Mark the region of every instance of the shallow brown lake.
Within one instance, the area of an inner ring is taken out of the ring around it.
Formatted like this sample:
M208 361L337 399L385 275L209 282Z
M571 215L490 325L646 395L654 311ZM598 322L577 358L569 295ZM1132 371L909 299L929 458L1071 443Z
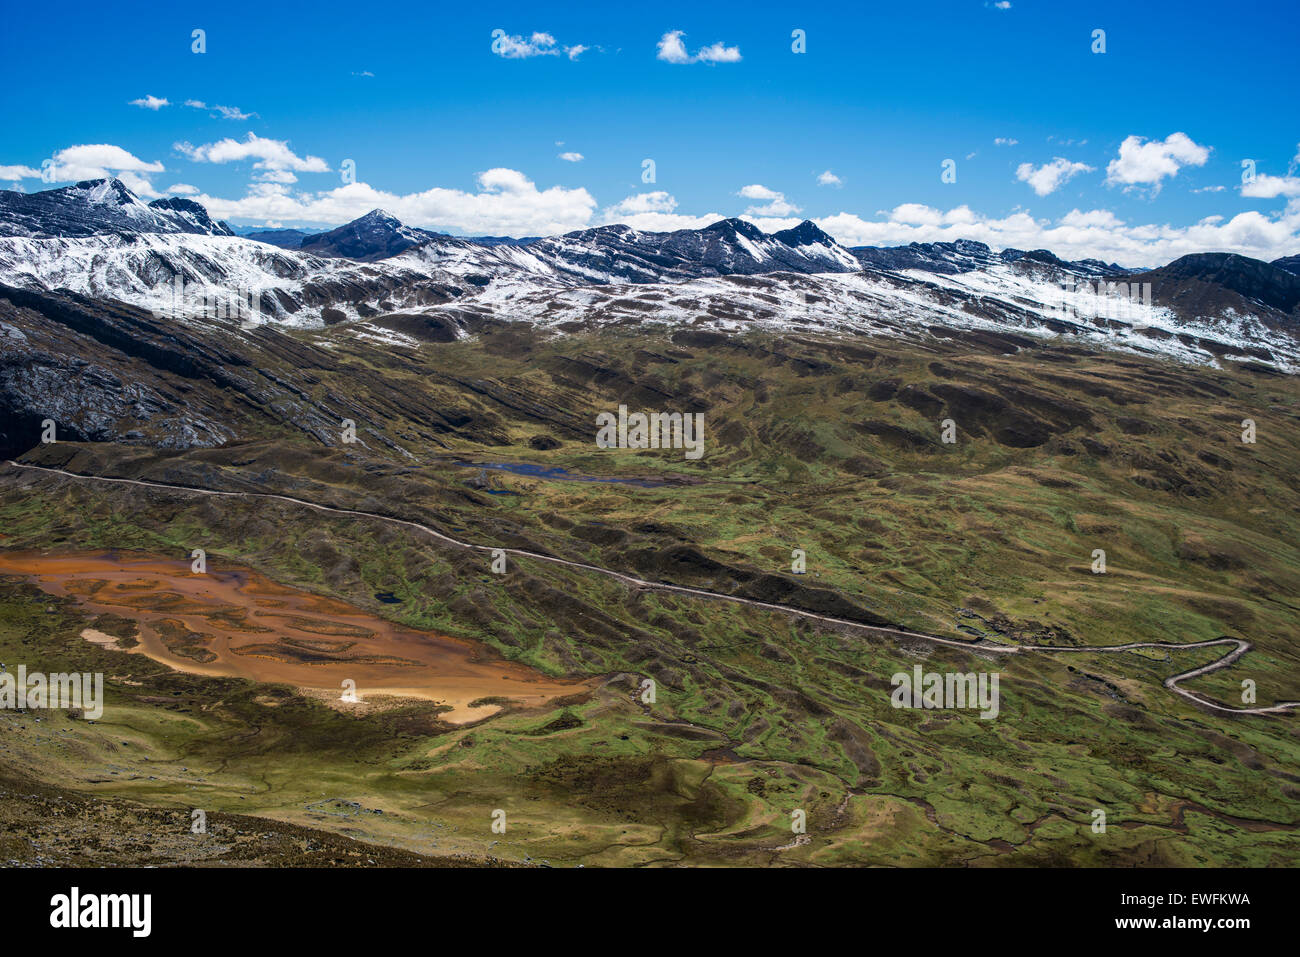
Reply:
M249 678L258 681L290 684L331 700L343 709L344 680L350 678L363 708L368 695L414 697L450 706L443 719L456 724L480 719L501 710L497 704L469 705L480 698L506 698L519 707L537 707L555 698L587 691L592 683L551 678L525 666L506 661L482 644L396 624L342 602L279 584L254 571L209 560L207 574L193 574L190 563L124 553L76 553L0 552L0 574L22 575L53 595L74 597L89 613L112 613L137 622L139 644L129 649L177 670L202 675ZM114 647L109 637L87 628L84 638Z

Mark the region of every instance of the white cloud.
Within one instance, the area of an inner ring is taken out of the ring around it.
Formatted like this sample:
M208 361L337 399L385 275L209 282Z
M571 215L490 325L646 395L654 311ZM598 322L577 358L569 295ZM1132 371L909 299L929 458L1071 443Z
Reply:
M438 188L407 194L393 194L360 182L317 193L293 193L286 184L258 182L250 184L244 198L196 197L216 219L299 221L333 224L345 223L379 207L386 209L408 224L434 228L459 230L468 234L523 235L550 235L587 227L597 206L588 190L553 187L541 191L522 172L498 167L478 174L478 192Z
M1071 178L1083 172L1091 172L1094 168L1080 162L1072 162L1064 158L1056 157L1051 162L1035 168L1031 163L1023 163L1018 166L1016 174L1018 180L1028 183L1037 195L1045 196L1053 192Z
M818 185L825 186L834 186L838 187L843 185L843 180L828 169L820 174L817 178Z
M1007 0L995 0L997 1L987 5L991 6L995 9L1004 11L1011 9L1012 3Z
M161 98L150 95L130 101L130 105L134 105L139 107L156 111L162 107L170 105L166 98Z
M1292 200L1281 214L1270 217L1253 210L1227 219L1213 215L1188 226L1125 223L1108 210L1072 211L1056 220L1037 219L1022 211L1000 218L984 216L963 207L945 211L917 204L904 204L889 212L880 220L870 221L846 212L816 220L817 224L845 245L888 245L968 239L982 241L996 249L1011 247L1024 249L1045 248L1066 259L1097 258L1134 267L1161 265L1185 254L1215 250L1230 250L1265 261L1293 254L1300 245L1300 200Z
M677 200L665 191L654 191L630 196L605 210L606 221L623 221L616 218L625 215L638 215L646 213L672 213L676 208Z
M231 106L216 105L212 108L224 119L241 121L256 117L257 113L245 113L239 109Z
M253 166L258 169L281 170L289 169L300 172L327 172L330 168L323 159L313 156L299 157L288 147L287 142L259 137L251 131L243 142L228 138L216 142L196 147L188 143L175 143L174 148L193 162L225 163L253 158L257 160Z
M552 55L558 52L554 49L555 41L554 36L541 32L535 32L530 38L526 39L521 36L506 35L499 37L493 47L494 52L505 58L525 58L541 55Z
M210 108L203 100L189 99L183 104L188 107L203 110L212 109L212 115L227 119L241 121L257 117L257 113L246 113L235 107L220 105L214 105Z
M701 49L695 56L698 61L710 63L730 63L739 62L742 58L738 47L728 47L719 41Z
M106 178L115 176L134 192L143 197L152 199L160 196L145 174L164 171L162 162L149 162L142 160L123 148L109 144L84 144L66 148L55 153L47 170L48 182L64 182Z
M1263 174L1258 174L1251 183L1246 183L1241 186L1240 192L1242 197L1258 198L1295 197L1300 196L1300 177L1291 176L1281 177Z
M657 45L657 58L666 62L680 64L691 63L692 59L688 53L682 40L684 32L679 30L665 33Z
M538 56L557 56L562 53L571 61L575 61L584 53L591 49L589 45L577 44L564 46L558 45L555 36L545 32L535 32L526 38L521 35L509 35L501 31L494 31L493 37L492 50L496 55L509 59L523 59Z
M292 172L288 170L274 169L269 169L260 172L254 175L254 180L261 182L268 182L284 184L292 184L298 181L297 176Z
M41 171L28 166L18 165L12 165L8 166L0 166L0 180L10 181L28 178L39 178L41 175Z
M738 195L745 198L768 202L767 206L749 206L745 212L745 216L770 217L781 217L800 212L800 208L788 202L784 194L758 184L744 186L738 191Z
M200 190L192 185L183 183L177 183L168 188L166 192L175 195L190 196L199 194Z
M1106 184L1111 185L1122 185L1126 188L1149 185L1157 193L1164 178L1175 176L1183 166L1203 166L1209 158L1210 148L1196 144L1183 132L1174 132L1163 141L1156 140L1148 141L1138 135L1129 135L1121 144L1118 157L1108 164Z
M738 47L729 47L721 42L716 42L708 46L700 48L694 55L689 54L683 41L684 31L676 30L665 33L657 44L657 59L674 64L687 64L696 62L715 63L730 63L739 62L742 58Z
M1017 139L1011 138L997 137L994 141L995 145L1002 146L1013 146L1018 145L1019 141Z
M581 162L584 158L583 154L576 152L564 152L557 155L559 159L569 162Z
M630 196L602 211L602 223L607 224L623 224L639 230L650 231L669 231L679 229L699 229L725 218L722 214L716 213L694 216L674 213L678 204L675 198L665 191L654 191Z

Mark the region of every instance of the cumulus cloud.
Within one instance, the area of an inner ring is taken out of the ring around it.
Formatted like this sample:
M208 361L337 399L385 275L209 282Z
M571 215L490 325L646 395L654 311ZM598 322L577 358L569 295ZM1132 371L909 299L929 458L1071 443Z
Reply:
M376 208L386 208L405 223L431 228L460 230L466 233L520 236L559 234L588 226L597 205L588 190L556 187L541 190L521 172L498 167L478 174L476 193L440 187L409 194L393 194L359 182L320 192L293 192L286 184L261 182L249 184L247 195L236 200L204 195L197 198L215 218L314 222L336 225L350 221Z
M576 152L564 152L557 155L559 159L569 162L581 162L584 158L583 154Z
M781 217L800 212L800 208L787 201L783 193L768 188L759 184L752 184L741 188L738 192L739 196L749 199L763 201L768 204L764 206L749 206L745 212L745 216L764 217Z
M1120 185L1126 188L1148 186L1158 193L1164 178L1174 176L1185 166L1202 167L1207 161L1212 149L1196 144L1186 133L1174 132L1163 141L1155 140L1148 141L1138 135L1129 135L1121 144L1118 157L1108 163L1106 183L1110 185Z
M994 141L995 145L1000 146L1011 146L1018 145L1019 141L1017 139L1011 138L997 137Z
M643 231L669 231L679 229L699 229L725 218L722 214L689 215L675 213L678 201L666 191L653 191L629 196L602 211L601 222L605 224L624 224Z
M1037 195L1045 196L1053 192L1074 176L1084 172L1092 172L1094 168L1080 162L1073 162L1057 156L1050 162L1037 167L1030 163L1023 163L1018 166L1016 174L1018 180L1028 183Z
M1284 211L1271 217L1252 210L1227 219L1212 215L1187 226L1127 223L1108 210L1074 210L1056 220L1038 219L1023 211L998 218L981 215L964 206L945 211L920 204L902 204L873 222L846 212L815 220L818 225L845 245L888 245L968 239L984 242L996 249L1011 247L1025 249L1046 248L1067 259L1096 258L1136 267L1160 265L1185 254L1210 250L1229 250L1266 261L1294 253L1300 245L1300 200L1291 200Z
M734 46L729 47L720 41L699 49L693 56L688 52L683 40L684 31L675 30L664 33L657 45L657 59L674 64L688 64L697 62L714 63L730 63L739 62L742 58L738 47Z
M181 183L177 183L168 188L166 192L175 195L190 196L199 194L200 190L196 187L189 184Z
M26 178L39 178L41 174L40 170L30 167L22 165L0 165L0 180L10 181L14 181Z
M254 167L258 169L277 170L293 170L299 172L328 172L330 167L323 159L314 156L300 157L289 148L287 142L259 137L251 131L243 142L228 138L213 143L197 146L184 142L174 144L174 149L190 160L196 162L225 163L250 159L255 159Z
M171 105L166 98L161 98L150 95L130 101L130 105L134 105L143 108L156 111L165 106Z
M278 169L268 169L254 174L254 180L261 182L269 182L285 184L292 184L298 182L298 177L292 172L288 170Z
M1300 177L1290 176L1281 177L1263 174L1255 175L1252 182L1242 184L1240 192L1243 197L1272 199L1281 196L1290 198L1300 196Z
M156 198L161 196L153 187L147 174L161 172L165 169L161 162L149 162L142 160L123 148L109 144L83 144L66 148L55 153L40 175L49 182L64 182L117 177L132 191L145 198Z
M575 61L585 52L591 49L588 45L578 44L564 46L558 45L555 36L545 32L535 32L526 38L521 35L510 35L501 30L494 30L493 35L492 52L499 56L509 59L523 59L538 56L559 56L562 52L570 61Z
M818 185L823 186L842 186L843 180L828 169L820 174L817 178Z
M607 218L623 215L637 215L645 213L671 213L676 209L677 200L665 191L653 191L627 197L618 203L606 209L605 213Z

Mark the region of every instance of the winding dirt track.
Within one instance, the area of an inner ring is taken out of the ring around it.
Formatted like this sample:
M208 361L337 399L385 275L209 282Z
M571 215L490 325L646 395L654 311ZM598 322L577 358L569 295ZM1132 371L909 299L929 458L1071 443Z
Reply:
M621 581L633 588L676 593L746 605L889 637L913 638L933 643L996 654L1044 653L1053 654L1083 653L1087 654L1118 653L1143 649L1185 650L1218 646L1232 646L1233 650L1213 662L1165 679L1164 687L1202 707L1230 714L1274 714L1300 708L1300 701L1280 702L1268 707L1240 708L1225 706L1179 686L1180 682L1229 667L1253 647L1248 641L1228 637L1192 643L1138 642L1107 646L1060 647L1037 645L1001 645L983 640L969 642L904 630L865 625L848 619L823 615L789 606L700 589L647 580L598 566L514 548L500 548L506 554L588 571ZM227 491L141 480L81 474L8 460L11 467L58 475L77 480L122 484L217 497L248 497L276 500L328 513L353 516L408 527L456 548L488 552L498 551L498 547L462 541L420 523L375 513L324 505L276 493Z

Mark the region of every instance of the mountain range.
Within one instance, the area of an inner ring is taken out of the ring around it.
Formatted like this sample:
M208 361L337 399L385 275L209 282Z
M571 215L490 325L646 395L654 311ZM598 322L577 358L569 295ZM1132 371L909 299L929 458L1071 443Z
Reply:
M1000 250L968 239L893 247L845 247L810 221L771 234L742 219L725 219L700 229L653 232L612 224L549 237L518 240L455 237L411 226L380 209L324 233L272 229L239 235L192 200L173 198L144 203L117 179L87 181L34 194L0 192L0 284L36 291L61 291L133 305L175 319L221 318L211 304L233 295L252 303L251 324L269 321L307 328L345 323L353 331L410 347L429 327L457 337L483 318L506 316L559 330L600 324L690 324L732 333L755 327L910 337L944 335L1072 336L1113 348L1211 363L1233 358L1294 369L1300 361L1300 256L1268 263L1225 252L1188 255L1155 270L1137 271L1094 259L1065 261L1046 250ZM414 312L419 322L390 317Z

